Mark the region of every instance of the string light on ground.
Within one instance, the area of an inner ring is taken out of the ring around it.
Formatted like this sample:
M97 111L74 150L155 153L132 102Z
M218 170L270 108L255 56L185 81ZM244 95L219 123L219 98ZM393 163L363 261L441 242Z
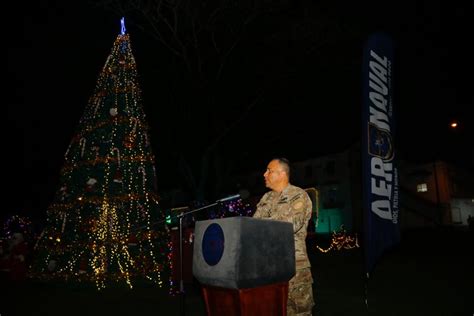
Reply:
M326 253L332 250L337 250L339 251L343 249L349 250L347 249L359 248L358 239L357 233L353 236L348 235L342 224L339 232L333 231L331 242L329 247L325 249L316 245L316 247L320 252Z

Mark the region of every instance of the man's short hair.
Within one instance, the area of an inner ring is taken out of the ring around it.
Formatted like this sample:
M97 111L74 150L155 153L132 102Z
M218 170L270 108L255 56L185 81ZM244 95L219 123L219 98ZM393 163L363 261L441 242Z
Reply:
M287 175L289 179L290 177L290 163L288 159L283 157L280 157L272 159L278 161L282 168L285 172Z

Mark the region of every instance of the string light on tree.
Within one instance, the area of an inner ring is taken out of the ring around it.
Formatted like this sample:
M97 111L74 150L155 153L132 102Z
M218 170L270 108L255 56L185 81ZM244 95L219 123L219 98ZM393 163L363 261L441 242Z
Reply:
M47 212L48 222L35 248L39 255L33 271L36 276L43 278L61 278L95 282L98 289L103 289L111 281L123 281L132 289L133 278L143 278L162 285L161 274L168 268L169 256L168 252L169 234L165 225L151 227L151 223L158 223L164 216L159 207L155 184L156 178L153 153L150 145L145 115L142 105L135 60L131 49L130 38L126 32L123 18L120 32L97 80L96 86L65 154L65 161L61 171L60 188Z
M10 239L15 232L21 233L26 239L30 239L34 238L34 233L33 226L31 221L28 217L16 215L14 215L5 220L3 225L3 229L1 237L6 239Z

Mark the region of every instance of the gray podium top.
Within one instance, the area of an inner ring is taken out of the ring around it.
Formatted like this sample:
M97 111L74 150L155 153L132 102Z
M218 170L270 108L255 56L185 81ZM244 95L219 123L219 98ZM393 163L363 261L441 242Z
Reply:
M257 219L249 217L233 217L229 218L200 221L196 221L193 258L193 275L203 284L233 289L250 288L281 282L289 281L295 274L295 252L293 227L291 223L265 219Z

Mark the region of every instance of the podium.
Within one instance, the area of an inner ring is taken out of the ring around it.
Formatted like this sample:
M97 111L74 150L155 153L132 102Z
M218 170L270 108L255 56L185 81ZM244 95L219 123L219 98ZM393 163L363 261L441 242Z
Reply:
M254 315L265 316L286 315L286 311L288 291L288 281L295 275L295 255L293 229L292 223L263 219L258 219L247 217L233 217L221 219L200 221L196 222L193 257L193 274L201 284L208 316L224 315L229 316L247 316Z

